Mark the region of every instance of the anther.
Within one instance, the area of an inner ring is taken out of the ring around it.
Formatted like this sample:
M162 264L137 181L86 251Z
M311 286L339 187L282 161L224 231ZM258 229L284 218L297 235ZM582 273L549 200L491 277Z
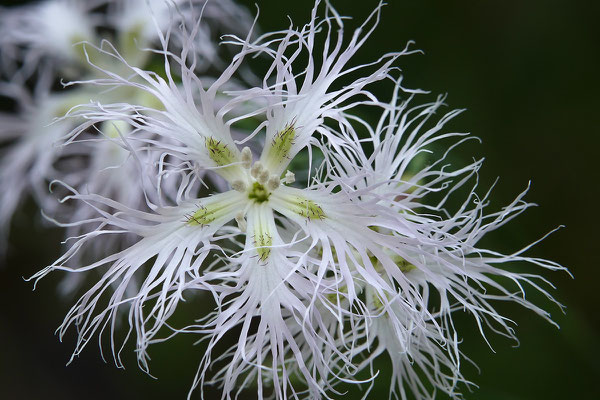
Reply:
M265 169L260 161L256 161L252 166L250 171L253 178L257 179L263 171Z
M241 154L242 166L247 169L251 168L253 157L252 153L249 147L248 148L247 146L242 149Z
M295 174L292 172L288 170L287 171L284 178L284 183L289 184L291 184L295 182Z
M280 179L279 177L275 175L271 175L268 180L267 182L267 186L269 190L273 190L277 189L280 185Z
M246 183L244 181L240 180L236 180L231 183L232 190L233 189L239 192L245 192L247 187Z
M258 176L257 178L258 182L264 185L265 184L266 184L270 176L269 171L267 170L262 170Z

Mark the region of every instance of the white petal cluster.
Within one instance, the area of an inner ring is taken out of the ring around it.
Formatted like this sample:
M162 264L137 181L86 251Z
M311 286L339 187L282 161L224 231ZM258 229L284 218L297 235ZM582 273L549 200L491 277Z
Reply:
M450 160L470 135L445 131L445 124L461 111L442 113L443 99L415 106L424 91L403 89L396 64L399 57L416 52L408 47L361 66L352 61L377 26L383 5L379 5L357 30L347 33L342 18L327 1L316 1L308 24L258 36L250 26L243 35L229 34L222 43L237 50L227 64L216 56L210 23L220 17L224 28L238 26L249 18L231 2L186 2L151 3L151 19L139 12L145 1L109 1L106 17L117 32L116 45L106 41L90 43L81 51L90 71L67 84L72 93L93 93L86 102L72 99L61 118L31 148L31 159L41 163L34 148L58 140L60 150L85 154L85 174L72 169L56 177L55 190L64 194L62 203L79 205L66 221L56 222L72 235L64 255L32 277L36 282L53 271L65 271L74 276L94 276L93 282L68 313L58 331L61 337L71 329L78 333L74 357L95 337L109 336L113 361L121 367L121 351L132 343L141 368L149 373L151 346L179 334L196 334L204 350L190 393L211 384L220 386L223 399L243 397L243 389L257 391L258 398L338 398L348 385L360 387L366 397L379 376L373 361L386 353L392 363L390 398L434 399L440 392L456 399L470 383L461 375L460 331L453 318L456 313L469 313L483 337L490 331L515 338L510 319L496 311L498 301L513 301L551 321L548 313L526 299L525 290L539 291L553 301L540 270L564 270L559 264L525 255L531 245L507 255L479 246L480 238L513 219L531 205L523 201L524 192L500 211L489 211L490 190L481 198L476 192L481 159L456 167ZM200 296L211 312L199 312L183 324L173 317L183 302ZM46 183L61 153L52 152L34 178ZM9 218L23 189L0 199L11 207L0 218ZM388 98L377 97L370 88L378 82L390 85ZM529 264L533 273L517 273L506 266L514 261ZM206 61L221 67L217 76L203 76ZM143 66L157 56L162 70ZM268 61L262 70L252 62L257 58ZM374 123L362 116L370 113L379 119ZM147 50L153 41L161 44L157 50ZM448 206L463 195L458 207Z

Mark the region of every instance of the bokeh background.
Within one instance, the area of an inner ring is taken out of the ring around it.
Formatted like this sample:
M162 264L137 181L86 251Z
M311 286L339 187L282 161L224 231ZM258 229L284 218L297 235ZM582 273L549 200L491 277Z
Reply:
M516 250L560 225L566 225L530 251L529 255L554 260L569 268L575 279L564 273L543 272L558 287L552 294L567 307L566 315L538 295L531 298L549 310L560 329L514 305L498 305L500 310L515 319L520 346L491 334L492 351L477 332L472 319L458 318L464 341L462 349L481 369L464 364L464 375L480 386L464 396L468 399L507 400L600 399L600 326L599 217L599 166L600 86L599 71L600 49L599 8L594 1L540 0L470 1L390 0L383 12L380 25L354 62L358 64L378 58L382 53L401 49L409 39L426 53L400 59L407 87L431 90L430 98L447 92L450 107L468 109L449 128L474 133L483 142L462 147L465 158L485 156L486 160L480 174L481 192L500 177L491 201L497 208L509 202L532 181L527 200L540 204L486 239L486 245L505 252ZM61 344L53 334L70 305L56 294L57 277L44 280L33 293L31 284L23 281L59 255L60 232L44 230L37 221L36 209L27 203L13 223L13 248L0 271L0 399L184 399L202 353L190 337L182 337L151 352L155 380L140 372L131 356L124 371L102 361L94 344L66 368L74 340L72 335ZM287 27L289 15L297 25L307 22L312 1L259 0L261 28L265 31ZM368 15L377 1L332 1L341 13L355 18L347 23L350 29ZM383 377L370 398L387 398L389 369L381 363ZM255 11L253 0L242 2ZM353 392L344 398L355 398Z

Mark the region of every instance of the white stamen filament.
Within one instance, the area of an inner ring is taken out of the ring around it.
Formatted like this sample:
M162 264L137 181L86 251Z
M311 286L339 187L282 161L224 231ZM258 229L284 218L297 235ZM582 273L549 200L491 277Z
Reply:
M239 228L242 233L246 233L247 229L247 223L246 221L244 212L241 211L235 216L235 220Z

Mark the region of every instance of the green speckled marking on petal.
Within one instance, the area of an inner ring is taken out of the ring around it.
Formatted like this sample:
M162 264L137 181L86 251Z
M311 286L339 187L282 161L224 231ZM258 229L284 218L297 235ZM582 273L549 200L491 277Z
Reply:
M394 259L394 260L398 266L402 273L407 273L417 268L415 266L406 260L400 257L398 257Z
M210 159L214 161L216 165L220 167L230 165L236 161L234 153L229 149L228 145L214 138L210 137L205 139L205 145L208 151Z
M209 224L218 218L226 214L229 208L230 204L219 202L216 202L205 205L201 204L197 210L193 214L188 216L187 223L193 226L205 226Z
M267 260L271 252L272 238L269 234L265 233L257 233L254 237L254 241L259 258L259 260L263 262Z
M413 270L417 269L417 267L410 263L410 262L399 256L396 255L391 257L393 261L398 267L402 273L407 273ZM369 257L371 263L375 266L376 270L381 271L383 270L383 267L379 261L374 255L370 254Z
M271 148L271 154L278 162L282 162L286 158L288 158L292 146L293 146L296 133L294 122L292 122L284 127L284 129L276 133L272 141Z
M268 217L262 213L264 213L264 209L261 210L258 205L256 211L253 228L252 237L257 254L260 262L264 263L269 257L272 251L271 247L273 243L273 238L274 232L272 232L273 227L268 219L273 217Z
M215 220L214 213L210 211L210 209L204 206L200 206L200 207L194 214L189 217L187 221L189 225L195 225L204 226L209 224Z
M294 201L290 202L290 209L299 215L306 218L314 220L318 219L323 220L326 216L322 208L318 204L311 200L302 198L297 196Z

